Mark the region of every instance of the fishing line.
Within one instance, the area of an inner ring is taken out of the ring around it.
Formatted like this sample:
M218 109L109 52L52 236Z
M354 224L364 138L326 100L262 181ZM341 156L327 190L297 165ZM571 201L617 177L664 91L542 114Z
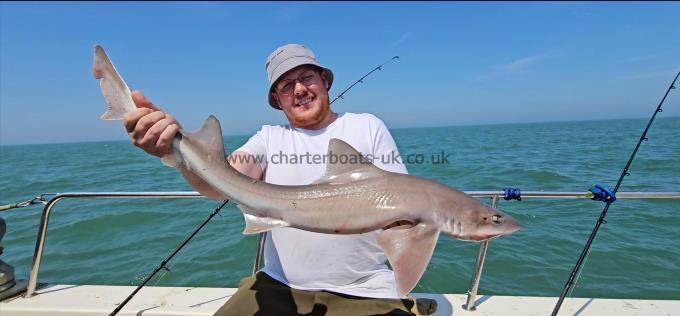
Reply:
M575 289L579 286L579 283L580 277L584 269L579 269L578 273L575 278L574 280L574 284L566 295L570 297ZM582 266L584 266L586 265L589 258L590 252L588 252L583 262Z
M179 247L175 249L173 253L168 257L162 261L160 265L144 280L142 284L137 287L131 294L112 311L109 315L110 316L116 315L132 298L137 292L149 282L149 280L161 270L169 271L171 270L167 267L167 263L189 242L214 216L218 214L221 209L230 201L225 199L224 202L210 214L208 218L202 222L202 224L186 239L182 243Z
M628 171L631 164L642 142L648 140L647 133L657 114L663 111L661 107L672 89L675 89L675 83L680 75L680 71L671 83L650 119L638 141L636 146L622 172L615 187L611 192L606 188L598 184L591 190L595 196L592 198L598 199L606 203L584 248L574 267L566 284L551 315L556 316L563 302L565 297L571 290L575 282L575 280L584 262L587 257L593 241L600 227L605 221L604 219L610 206L616 199L615 195L619 188L625 176L631 175Z
M161 273L156 279L152 286L154 287L157 286L160 281L172 270L171 267L168 267L166 269L162 269L161 272ZM174 266L172 267L173 269L174 267Z

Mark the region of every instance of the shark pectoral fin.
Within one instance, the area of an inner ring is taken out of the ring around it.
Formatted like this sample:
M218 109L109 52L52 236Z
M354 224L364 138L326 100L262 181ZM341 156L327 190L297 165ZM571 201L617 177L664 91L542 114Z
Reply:
M391 265L394 272L398 291L400 295L406 295L413 289L420 279L424 272L429 262L436 244L440 231L436 226L421 224L408 228L401 228L397 227L386 230L380 233L377 238L378 243L385 253Z
M251 214L255 213L245 206L237 205L242 210L244 217L246 225L243 234L255 234L268 231L272 229L282 227L286 227L290 226L288 223L282 220L269 217L261 217Z

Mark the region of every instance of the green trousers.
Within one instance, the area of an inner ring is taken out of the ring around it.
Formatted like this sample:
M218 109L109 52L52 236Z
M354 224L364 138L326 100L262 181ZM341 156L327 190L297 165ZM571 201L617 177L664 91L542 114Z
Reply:
M236 292L214 315L218 316L233 315L283 316L290 315L338 316L381 315L417 315L414 299L385 299L365 298L324 291L307 291L294 289L270 277L266 273L260 272L254 277L249 277L242 279Z

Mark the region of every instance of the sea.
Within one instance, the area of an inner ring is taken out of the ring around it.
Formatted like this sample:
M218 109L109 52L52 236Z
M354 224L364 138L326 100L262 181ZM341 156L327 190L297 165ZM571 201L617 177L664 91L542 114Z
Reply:
M498 191L510 186L525 191L555 191L586 192L596 183L614 187L647 122L647 118L614 120L394 129L392 133L409 173L436 180L463 191ZM138 285L196 229L221 202L205 198L187 199L69 199L61 201L52 211L38 281L42 283L79 284ZM618 199L611 206L595 240L571 296L584 297L655 299L680 299L680 199ZM499 200L499 208L516 218L524 227L514 234L490 241L479 288L479 294L537 296L559 296L605 204L585 199L525 199L518 201ZM0 204L16 203L47 193L82 192L193 191L178 173L125 141L0 146ZM240 211L231 202L189 242L149 284L159 286L236 287L240 279L251 274L258 241L257 235L243 235L244 221ZM641 146L619 191L680 191L680 117L660 117L655 121ZM425 274L413 292L446 293L465 293L469 287L480 243L459 241L442 234ZM26 279L30 271L43 204L0 212L7 223L7 231L0 244L4 249L0 259L14 266L17 279ZM227 151L239 147L249 136L224 136Z

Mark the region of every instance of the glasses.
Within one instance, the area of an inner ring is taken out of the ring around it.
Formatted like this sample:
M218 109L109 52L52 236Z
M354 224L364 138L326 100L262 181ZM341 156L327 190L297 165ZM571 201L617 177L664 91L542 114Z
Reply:
M280 81L276 86L277 93L284 96L288 96L292 94L295 88L296 81L307 87L312 84L315 80L317 75L317 71L311 69L302 73L298 78L294 79L285 79Z

